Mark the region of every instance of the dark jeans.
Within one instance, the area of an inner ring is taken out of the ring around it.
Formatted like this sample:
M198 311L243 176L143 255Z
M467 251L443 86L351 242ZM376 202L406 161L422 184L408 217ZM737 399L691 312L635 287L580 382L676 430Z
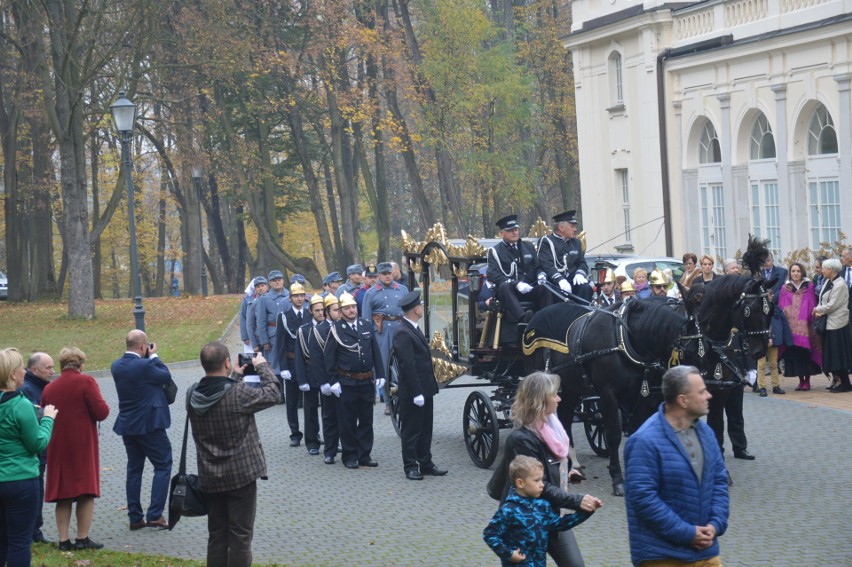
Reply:
M372 450L374 437L373 427L374 391L373 382L364 380L364 385L355 386L343 385L338 407L339 427L343 464L361 463L369 459Z
M411 399L400 399L399 414L401 425L401 435L402 457L405 471L425 471L435 467L432 461L431 447L433 428L433 397L426 397L423 407L417 407Z
M31 563L31 548L33 532L38 508L38 500L39 482L38 477L30 479L4 482L0 482L0 565L11 567L29 567Z
M44 490L44 477L46 465L46 461L43 463L40 459L39 468L39 475L38 479L39 483L38 501L38 505L36 521L34 526L33 535L34 538L39 535L43 536L41 529L43 525L43 512Z
M207 567L250 567L252 563L252 555L251 546L256 513L257 491L257 483L254 481L243 487L230 491L215 493L205 493L208 506L208 532Z
M172 451L166 430L160 429L144 435L122 436L128 458L127 468L126 493L129 519L131 523L141 522L144 517L148 521L155 521L162 517L168 493L172 467ZM147 517L144 516L141 504L141 493L142 475L146 458L154 465L154 474L152 483L150 504L147 511Z
M557 567L584 567L585 565L583 558L573 532L569 530L560 532L552 533L549 538L548 553L554 561Z

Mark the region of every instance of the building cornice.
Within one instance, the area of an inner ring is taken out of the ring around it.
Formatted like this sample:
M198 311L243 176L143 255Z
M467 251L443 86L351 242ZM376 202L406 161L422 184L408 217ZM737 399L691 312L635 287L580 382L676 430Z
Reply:
M672 23L672 14L670 9L662 6L651 10L625 10L619 13L636 12L628 17L608 22L603 25L588 29L572 32L560 38L564 46L568 49L609 39L614 36L626 33L634 33L641 27Z

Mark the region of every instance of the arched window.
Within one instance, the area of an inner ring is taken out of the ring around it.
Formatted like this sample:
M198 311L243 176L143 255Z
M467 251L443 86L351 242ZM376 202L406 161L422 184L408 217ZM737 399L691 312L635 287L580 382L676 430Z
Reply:
M609 58L609 74L611 89L612 102L616 105L623 104L624 100L623 89L623 81L622 56L618 51L614 51Z
M750 159L755 160L775 158L776 152L773 133L766 117L761 113L755 121L752 127L750 137Z
M702 131L699 141L699 164L721 163L721 149L715 129L711 122L707 121Z
M808 155L834 154L838 152L838 146L836 133L832 119L825 106L820 104L814 111L810 123L808 131Z

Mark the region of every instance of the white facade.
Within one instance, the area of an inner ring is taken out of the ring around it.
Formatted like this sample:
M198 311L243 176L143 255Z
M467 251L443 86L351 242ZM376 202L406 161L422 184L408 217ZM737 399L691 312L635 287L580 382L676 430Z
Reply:
M573 29L564 39L573 56L575 79L584 226L590 249L631 227L630 238L622 236L595 249L599 252L621 249L649 256L667 253L661 151L667 156L670 205L671 251L677 257L686 251L728 258L744 247L749 232L771 239L771 246L781 258L797 248L819 249L819 242L833 243L840 229L852 236L852 6L852 0L710 0L679 3L631 0L573 0ZM660 146L660 107L665 126L664 146ZM658 84L659 68L664 81Z

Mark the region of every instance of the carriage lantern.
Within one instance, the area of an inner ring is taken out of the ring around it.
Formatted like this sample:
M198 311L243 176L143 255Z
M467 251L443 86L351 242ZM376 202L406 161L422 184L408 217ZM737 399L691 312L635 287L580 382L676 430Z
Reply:
M480 291L482 282L480 272L476 269L472 267L469 267L467 272L469 289L471 294L478 294Z

